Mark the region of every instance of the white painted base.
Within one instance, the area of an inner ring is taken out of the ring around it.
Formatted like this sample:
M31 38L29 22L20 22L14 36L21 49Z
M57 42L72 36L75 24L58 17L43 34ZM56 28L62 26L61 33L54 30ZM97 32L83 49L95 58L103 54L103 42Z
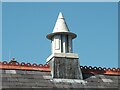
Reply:
M78 54L72 53L54 53L52 54L47 58L46 63L48 63L52 58L57 57L62 57L71 58L78 59L79 58Z

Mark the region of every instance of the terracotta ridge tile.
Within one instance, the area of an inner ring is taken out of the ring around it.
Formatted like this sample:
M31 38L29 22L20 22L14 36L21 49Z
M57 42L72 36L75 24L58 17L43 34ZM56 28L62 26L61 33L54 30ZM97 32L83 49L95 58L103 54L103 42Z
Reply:
M43 64L39 64L33 63L34 64L22 62L20 63L16 62L12 62L2 61L4 62L0 62L0 69L14 69L27 70L33 70L46 71L50 71L50 66L48 64L44 64L43 66Z
M88 66L80 66L81 69L83 73L87 73L96 74L100 74L113 75L120 75L120 68L106 68L98 67L94 66L96 67Z
M30 70L45 71L49 71L50 73L51 69L50 71L50 66L47 64L40 64L32 63L34 64L22 62L21 63L17 62L12 62L2 61L4 62L0 62L0 69L9 69L24 70ZM82 73L96 74L100 74L113 75L120 75L120 68L106 68L98 67L94 66L96 67L88 66L80 66L80 68L82 71Z

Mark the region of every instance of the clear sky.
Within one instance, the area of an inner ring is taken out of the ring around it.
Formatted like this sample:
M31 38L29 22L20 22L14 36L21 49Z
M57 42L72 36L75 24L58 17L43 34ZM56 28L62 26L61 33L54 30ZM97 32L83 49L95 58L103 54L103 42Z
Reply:
M15 57L18 62L28 62L32 63L45 64L46 60L46 59L51 53L51 42L46 37L47 34L51 33L54 27L56 20L60 11L61 12L63 13L68 26L71 32L73 32L77 34L77 38L73 40L73 48L74 52L79 54L80 59L80 65L85 66L90 66L113 67L118 67L118 6L117 2L115 3L83 3L79 2L75 3L40 3L42 2L36 3L27 3L23 2L25 3L3 3L2 12L2 60L5 61L10 61L11 57Z

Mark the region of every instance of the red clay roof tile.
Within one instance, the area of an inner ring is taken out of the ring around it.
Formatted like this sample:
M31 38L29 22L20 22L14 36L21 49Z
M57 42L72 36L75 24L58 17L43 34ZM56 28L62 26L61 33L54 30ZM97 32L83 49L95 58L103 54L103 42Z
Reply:
M39 64L39 65L35 63L33 64L22 62L23 63L13 62L2 61L4 62L0 62L0 69L8 69L23 70L30 70L45 71L49 71L50 73L51 69L50 71L50 66L48 64L42 65L44 64ZM120 68L106 68L96 67L88 66L90 67L86 66L80 66L81 69L83 73L99 74L103 74L116 75L120 75Z

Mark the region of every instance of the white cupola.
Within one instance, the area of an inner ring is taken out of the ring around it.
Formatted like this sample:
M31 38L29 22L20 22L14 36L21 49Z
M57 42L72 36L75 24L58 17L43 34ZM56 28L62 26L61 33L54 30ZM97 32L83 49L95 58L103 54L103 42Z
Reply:
M73 33L69 31L68 27L65 21L63 14L60 12L57 20L54 28L52 33L47 35L47 38L51 40L52 42L52 53L72 53L73 52L72 47L72 39L76 38L76 34Z
M78 54L74 53L73 54L72 43L72 39L76 38L77 35L69 31L69 30L66 23L64 18L61 12L60 12L58 17L54 28L52 33L47 35L47 38L51 40L52 42L52 54L47 58L46 63L50 65L51 70L51 74L53 78L61 79L59 78L66 79L80 79L81 81L82 77L83 79L80 67Z

